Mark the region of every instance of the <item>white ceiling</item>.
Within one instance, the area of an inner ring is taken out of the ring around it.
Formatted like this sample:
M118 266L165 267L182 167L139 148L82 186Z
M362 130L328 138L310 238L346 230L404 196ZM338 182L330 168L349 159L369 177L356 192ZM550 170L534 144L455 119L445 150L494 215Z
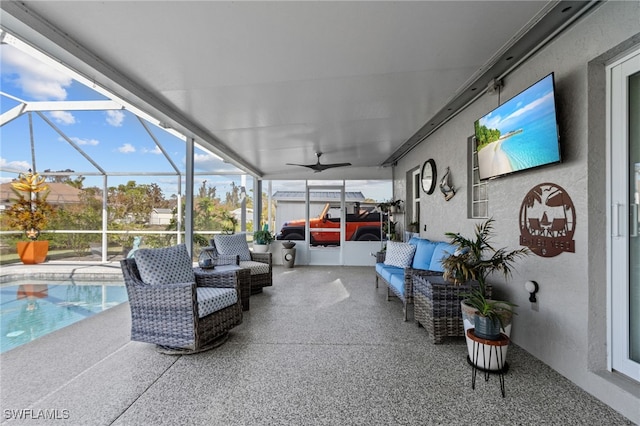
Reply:
M322 2L125 1L79 2L42 1L2 2L2 26L17 36L40 47L100 85L225 156L230 162L266 179L364 179L390 177L390 169L380 166L460 93L468 89L496 58L526 34L557 2L534 1ZM351 162L353 166L318 173L284 163L314 163L316 150L323 152L322 163Z

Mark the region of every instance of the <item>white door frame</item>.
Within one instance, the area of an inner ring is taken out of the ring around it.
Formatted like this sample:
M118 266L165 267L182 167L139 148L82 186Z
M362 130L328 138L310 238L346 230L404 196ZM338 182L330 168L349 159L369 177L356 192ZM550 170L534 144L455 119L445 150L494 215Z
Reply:
M607 270L608 334L607 338L608 354L608 367L611 371L615 370L640 382L640 363L631 360L629 355L630 339L629 292L630 278L629 269L631 265L629 246L632 231L628 213L636 201L629 199L629 112L628 107L629 97L628 77L640 71L640 50L636 50L606 66L607 90L607 195L607 204L609 208L607 214Z

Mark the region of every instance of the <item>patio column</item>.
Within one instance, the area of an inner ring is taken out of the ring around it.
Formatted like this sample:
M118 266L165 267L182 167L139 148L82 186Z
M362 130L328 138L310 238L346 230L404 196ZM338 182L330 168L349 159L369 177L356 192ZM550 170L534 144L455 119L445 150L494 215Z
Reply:
M195 142L193 138L187 138L186 143L186 180L185 185L186 189L185 210L185 244L188 252L193 256L193 210L194 202L193 204L194 184L194 148Z

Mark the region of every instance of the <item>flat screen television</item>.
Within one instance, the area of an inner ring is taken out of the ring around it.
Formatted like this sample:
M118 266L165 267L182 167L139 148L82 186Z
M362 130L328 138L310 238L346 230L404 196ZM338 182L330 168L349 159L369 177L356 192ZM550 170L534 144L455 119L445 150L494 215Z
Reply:
M558 132L555 97L554 74L551 73L475 122L475 132L479 174L481 181L529 169L561 162L561 155Z

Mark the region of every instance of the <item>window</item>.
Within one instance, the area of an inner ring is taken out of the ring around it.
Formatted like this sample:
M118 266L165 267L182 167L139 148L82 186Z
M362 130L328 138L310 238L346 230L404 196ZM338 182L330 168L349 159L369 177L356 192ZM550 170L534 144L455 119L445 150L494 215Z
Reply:
M413 195L412 198L413 204L411 220L412 223L418 223L420 220L420 200L421 180L420 169L416 169L412 174L413 180L412 191Z
M471 176L468 180L468 218L474 219L477 218L488 218L488 194L487 183L480 180L479 175L477 153L476 149L475 136L468 137L468 150L469 154L468 163L468 176Z

